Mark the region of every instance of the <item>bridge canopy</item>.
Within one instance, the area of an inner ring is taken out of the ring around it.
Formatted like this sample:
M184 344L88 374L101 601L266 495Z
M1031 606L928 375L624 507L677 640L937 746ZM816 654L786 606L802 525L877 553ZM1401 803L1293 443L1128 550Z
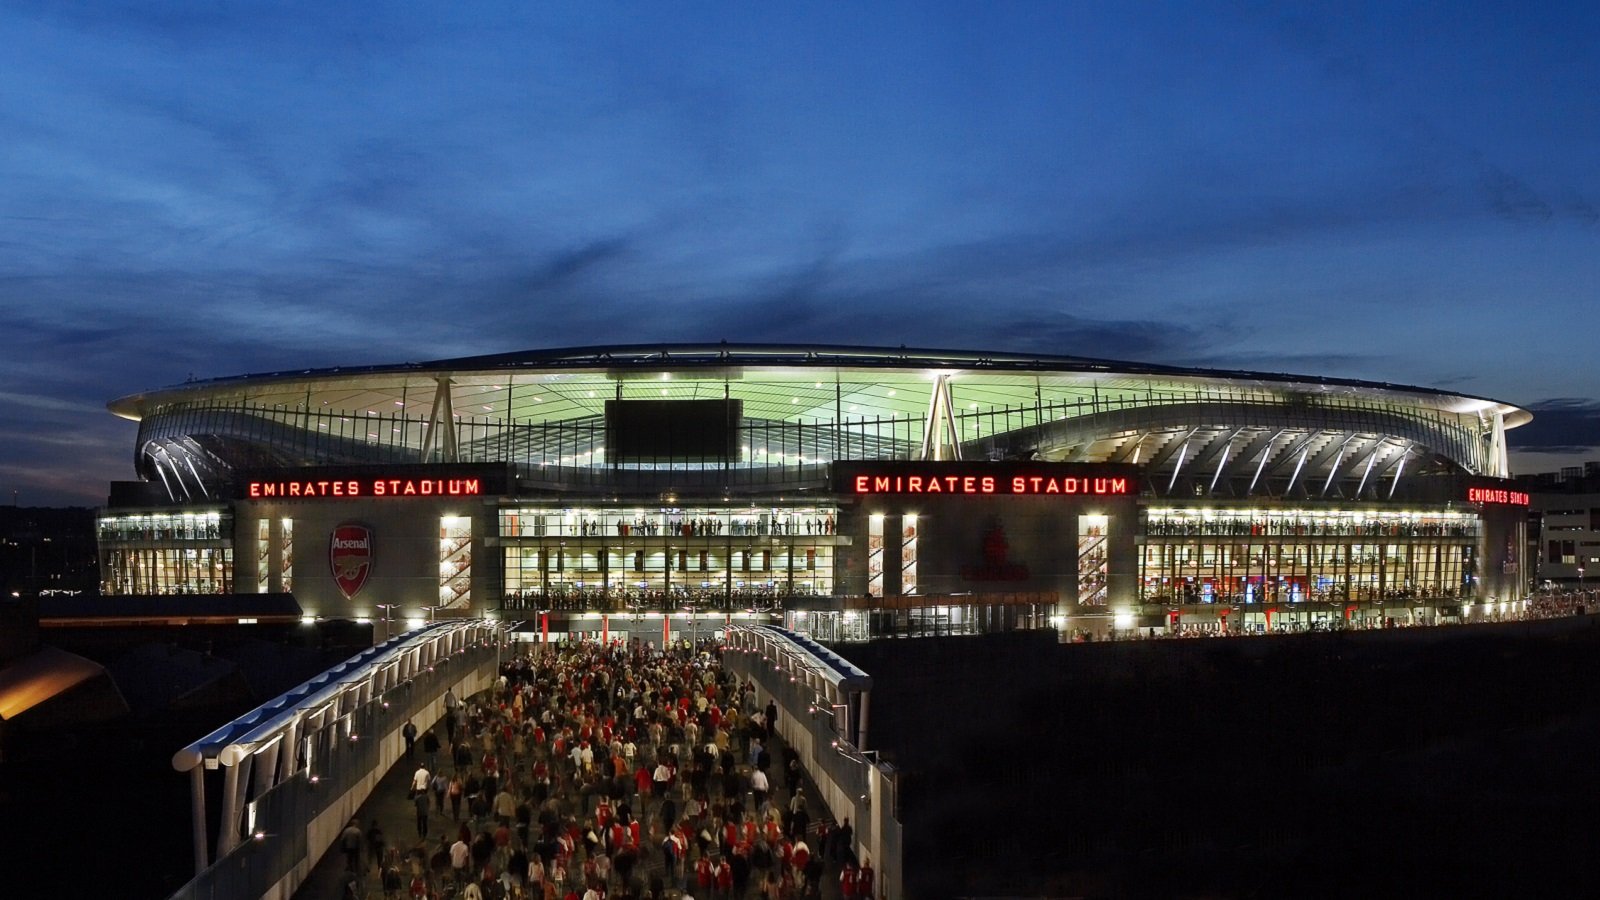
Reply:
M302 716L328 705L353 688L369 684L381 670L394 666L431 643L495 624L476 620L435 622L402 634L362 651L182 748L173 756L172 763L176 771L185 772L203 764L208 768L234 764L255 750L269 744Z

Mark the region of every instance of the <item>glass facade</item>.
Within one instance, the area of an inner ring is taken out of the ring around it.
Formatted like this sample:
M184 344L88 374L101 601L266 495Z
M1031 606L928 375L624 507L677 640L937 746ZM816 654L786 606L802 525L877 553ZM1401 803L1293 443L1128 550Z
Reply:
M874 514L869 518L868 543L868 595L874 597L884 597L883 575L884 571L884 519L882 515Z
M103 595L186 594L219 594L232 592L233 563L231 515L218 509L181 512L133 512L102 517L97 524L101 559Z
M901 562L901 594L912 595L917 593L917 571L918 517L912 514L906 514L902 519Z
M1410 599L1450 600L1472 596L1480 524L1476 515L1468 512L1316 509L1237 509L1152 507L1146 513L1145 544L1141 552L1140 594L1142 602L1179 604L1371 601Z
M294 523L292 519L285 518L280 521L281 534L280 538L279 559L283 591L292 593L294 580L294 550L293 529Z
M1079 515L1078 520L1078 602L1083 605L1102 606L1106 604L1108 595L1109 550L1107 540L1109 517L1105 515Z
M439 519L439 607L444 609L465 608L471 606L472 554L472 520L466 517L446 516Z
M692 605L741 609L793 596L826 595L832 593L837 510L830 506L731 508L504 508L499 517L506 608L613 609Z
M256 592L262 594L268 593L270 589L270 565L271 559L270 546L270 519L261 519L256 522L255 552L257 568Z

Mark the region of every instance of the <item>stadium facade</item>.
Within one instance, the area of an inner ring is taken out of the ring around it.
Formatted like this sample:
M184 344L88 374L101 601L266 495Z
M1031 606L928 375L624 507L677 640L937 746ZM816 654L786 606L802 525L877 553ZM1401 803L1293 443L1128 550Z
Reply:
M135 482L116 483L98 522L104 594L292 592L310 616L395 622L458 615L533 615L558 631L689 634L706 617L779 617L824 639L1017 627L1271 629L1471 619L1513 611L1524 598L1527 496L1507 480L1505 432L1532 417L1507 403L1429 389L1351 380L997 353L847 347L715 344L627 346L538 351L399 365L293 371L192 382L115 399L110 411L138 422Z

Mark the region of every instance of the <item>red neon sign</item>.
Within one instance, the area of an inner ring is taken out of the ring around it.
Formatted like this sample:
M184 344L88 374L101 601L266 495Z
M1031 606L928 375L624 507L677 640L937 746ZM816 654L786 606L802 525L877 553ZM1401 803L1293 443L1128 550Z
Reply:
M1123 477L1040 475L1017 475L1016 476L952 475L856 475L851 481L853 492L859 495L888 494L1004 495L1009 496L1038 495L1126 495L1132 493L1131 479Z
M459 478L443 479L366 477L365 478L329 480L325 479L253 480L247 482L245 492L249 499L287 499L377 497L438 497L481 496L482 483L480 478Z
M1504 505L1530 506L1530 495L1524 492L1502 489L1472 487L1468 489L1467 498L1469 502Z

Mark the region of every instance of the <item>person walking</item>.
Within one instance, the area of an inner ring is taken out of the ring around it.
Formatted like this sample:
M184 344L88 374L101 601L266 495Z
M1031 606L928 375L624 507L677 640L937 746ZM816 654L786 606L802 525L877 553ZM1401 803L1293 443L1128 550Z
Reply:
M447 791L451 807L451 818L459 823L461 819L461 809L465 788L461 777L457 774L451 778Z
M413 801L416 815L418 838L424 838L428 837L429 801L428 791L424 790L414 792Z
M346 870L350 872L358 872L362 869L360 860L364 838L357 819L352 818L341 833L339 845L346 858Z
M434 729L430 728L422 737L422 746L426 760L426 764L430 771L439 771L438 756L441 745L439 738Z
M366 834L367 843L368 865L377 867L381 870L386 843L385 836L378 822L374 819Z
M750 781L755 809L764 814L770 787L766 773L760 769L756 769L751 772Z
M429 788L434 797L435 803L435 810L443 816L445 797L450 781L442 772L436 772L430 777Z
M414 748L418 731L414 723L408 719L402 729L402 734L405 744L405 756L407 760L413 759Z
M460 703L452 689L447 689L443 698L448 735L452 743L454 739L453 722Z

